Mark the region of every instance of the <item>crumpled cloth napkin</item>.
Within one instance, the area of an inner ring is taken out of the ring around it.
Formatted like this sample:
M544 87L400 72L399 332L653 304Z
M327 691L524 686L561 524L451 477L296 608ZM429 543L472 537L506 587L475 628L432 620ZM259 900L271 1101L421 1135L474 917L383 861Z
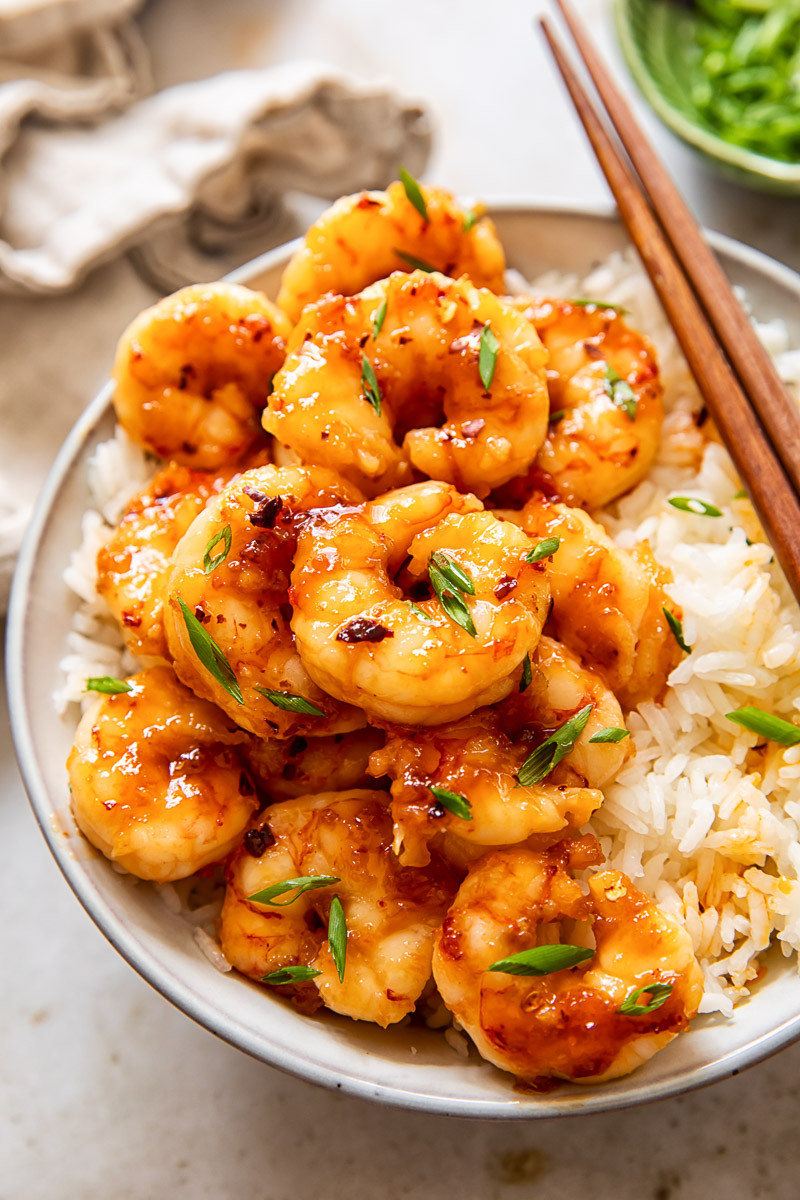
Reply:
M430 150L430 132L425 109L380 83L365 83L319 63L295 62L268 69L232 71L149 95L147 56L131 16L142 0L6 0L0 11L0 295L55 295L75 288L93 268L128 251L141 277L164 293L194 279L209 279L293 234L286 194L330 199L366 187L381 187L395 177L400 162L414 173L421 171ZM30 389L48 387L46 404L64 406L65 400L42 379L29 359L6 354L0 382L0 612L4 611L13 564L38 480L32 480L28 494L2 465L19 461L30 433Z

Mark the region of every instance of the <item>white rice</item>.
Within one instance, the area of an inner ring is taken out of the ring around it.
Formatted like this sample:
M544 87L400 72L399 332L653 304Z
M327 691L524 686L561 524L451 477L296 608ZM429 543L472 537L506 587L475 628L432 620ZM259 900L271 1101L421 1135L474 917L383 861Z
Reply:
M657 345L665 391L666 417L658 459L646 480L601 516L616 544L627 549L647 539L658 561L671 569L674 579L667 591L683 610L684 635L693 650L672 673L664 704L644 703L627 718L637 753L607 794L591 824L612 867L621 869L688 928L707 981L701 1011L730 1014L759 972L758 957L773 940L787 956L800 949L800 746L784 749L770 742L757 771L746 759L758 738L728 721L725 714L748 703L790 720L800 711L800 613L747 500L735 498L741 486L725 449L704 439L693 417L703 405L666 319L634 254L616 254L584 279L552 272L529 285L510 274L510 289L565 296L597 296L630 309L632 322ZM90 462L90 486L97 507L84 516L82 546L74 552L64 579L80 599L62 668L65 681L55 700L61 711L82 697L87 676L125 674L137 668L96 590L96 555L128 500L153 473L153 462L118 431L114 439L98 447ZM790 348L782 321L755 325L788 385L800 391L800 350ZM219 970L231 970L211 935L215 910L213 901L192 916L197 944ZM693 495L718 507L725 514L719 520L680 512L665 503L670 494ZM160 888L169 909L188 908L179 890ZM461 1033L451 1027L444 1034L457 1053L465 1054L469 1045ZM429 1023L445 1025L450 1015L436 1010Z

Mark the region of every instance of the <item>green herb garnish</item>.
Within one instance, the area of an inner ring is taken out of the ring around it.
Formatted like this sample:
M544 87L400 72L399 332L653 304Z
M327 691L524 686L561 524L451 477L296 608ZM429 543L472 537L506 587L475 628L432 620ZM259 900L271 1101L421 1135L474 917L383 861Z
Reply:
M387 311L387 299L384 299L376 311L373 322L372 333L373 340L377 338L383 326ZM363 363L362 365L362 374L363 372Z
M580 710L544 741L531 753L519 769L516 778L521 786L532 786L539 783L570 753L588 721L594 706L591 702Z
M471 614L461 594L460 585L452 582L452 576L447 578L433 560L432 555L428 569L430 582L442 608L450 619L467 631L470 636L477 637L477 632Z
M110 695L128 693L133 690L133 685L124 680L109 676L102 677L91 677L86 680L85 691L91 691Z
M203 560L204 573L208 575L226 560L231 548L232 533L230 525L226 525L211 538L206 547ZM220 542L224 543L223 550L216 557L212 558L211 553Z
M687 654L691 653L692 647L687 644L684 639L682 622L664 605L662 610L673 635L680 648Z
M427 623L431 622L432 618L427 615L417 604L409 600L408 602L412 611L414 612L417 617Z
M670 505L679 510L689 512L696 515L701 515L718 518L723 515L721 511L714 506L694 497L672 497L667 500Z
M362 369L361 382L364 396L371 405L379 417L382 409L381 402L381 394L376 375L373 368L365 354L362 358Z
M630 736L629 730L619 727L607 727L598 731L588 739L589 743L596 744L617 743Z
M247 897L249 901L276 907L283 907L293 903L306 892L331 885L341 881L338 877L328 876L302 876L273 884ZM295 893L290 899L279 902L276 898L291 891Z
M656 982L639 988L631 992L616 1011L620 1014L637 1016L649 1014L662 1006L673 991L673 984L660 983ZM651 999L647 1004L641 1005L636 1002L644 994L650 995Z
M288 984L307 981L321 974L320 971L304 965L290 965L267 974L262 977L262 982L275 986L282 986Z
M178 600L192 648L200 662L213 678L240 704L245 703L235 675L223 651L179 595Z
M540 541L526 556L526 561L532 564L552 556L558 549L560 545L561 539L557 537L552 537Z
M462 229L464 233L468 233L475 225L480 218L480 215L475 209L466 214L463 222Z
M629 310L617 304L601 300L589 298L569 298L568 303L574 306L590 308L606 309L614 311L619 315L629 315Z
M525 692L532 682L532 669L530 655L526 654L523 660L522 673L518 690L521 693Z
M425 198L417 181L403 167L399 167L399 176L404 188L406 196L410 202L426 222L429 220Z
M303 697L290 693L266 688L255 684L253 689L279 709L298 714L324 717L324 712L312 703Z
M499 341L488 323L483 326L480 338L479 355L479 373L486 392L490 390L491 384L494 376L499 348Z
M567 409L560 409L550 413L548 420L550 424L555 424L561 421L566 415Z
M395 248L394 253L403 261L414 270L419 270L428 273L434 273L436 269L425 261L399 249Z
M343 908L339 896L334 896L330 908L328 924L328 940L332 957L335 965L340 982L343 982L346 957L347 929Z
M609 363L606 362L604 384L606 392L612 400L615 405L624 411L631 421L635 420L638 402L635 394L629 383L620 376Z
M784 746L790 746L800 743L800 728L792 723L752 706L746 706L726 714L726 718L766 739L780 744Z
M464 795L435 786L430 786L430 791L440 805L455 816L463 820L470 820L472 815L471 805Z
M470 576L448 555L442 551L434 551L431 555L430 562L441 574L448 584L467 594L474 595L475 591L474 584Z
M592 949L565 944L549 944L535 947L497 961L488 967L489 971L521 976L544 976L573 967L592 958L596 952Z

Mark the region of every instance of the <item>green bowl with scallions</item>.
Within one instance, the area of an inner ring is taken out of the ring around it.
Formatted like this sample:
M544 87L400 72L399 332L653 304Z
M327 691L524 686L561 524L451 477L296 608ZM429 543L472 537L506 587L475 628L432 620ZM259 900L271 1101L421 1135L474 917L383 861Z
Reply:
M727 177L740 184L763 191L787 195L800 195L800 0L614 0L617 32L624 58L642 94L663 123Z

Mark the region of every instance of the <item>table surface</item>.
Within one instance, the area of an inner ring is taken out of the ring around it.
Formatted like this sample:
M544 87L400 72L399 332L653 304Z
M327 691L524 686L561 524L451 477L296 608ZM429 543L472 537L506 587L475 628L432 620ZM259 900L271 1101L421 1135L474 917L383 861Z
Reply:
M732 1200L795 1198L800 1151L795 1128L800 1046L712 1089L623 1114L526 1124L469 1123L400 1112L315 1089L245 1057L204 1032L153 992L109 947L75 901L50 858L23 797L3 710L0 714L0 816L3 984L0 1004L0 1200L189 1198L288 1200L301 1193L325 1200L436 1196L447 1188L467 1200L530 1194L545 1200L591 1194L594 1200L695 1200L714 1190ZM154 58L157 87L233 67L268 65L296 55L318 57L367 77L385 77L429 106L436 124L436 146L427 176L466 193L522 195L595 203L607 200L606 190L531 23L544 4L509 0L500 3L412 1L392 6L359 0L155 0L141 18ZM51 420L47 402L54 386L68 393L76 415L106 377L118 331L152 295L124 260L97 271L74 296L49 300L0 300L0 334L19 362L31 364L25 391L31 414L29 456L0 468L28 488L42 477L53 449L66 432ZM645 113L647 126L700 219L800 269L798 205L723 185ZM580 5L604 51L618 62L605 0L584 0ZM0 387L0 415L13 400Z

